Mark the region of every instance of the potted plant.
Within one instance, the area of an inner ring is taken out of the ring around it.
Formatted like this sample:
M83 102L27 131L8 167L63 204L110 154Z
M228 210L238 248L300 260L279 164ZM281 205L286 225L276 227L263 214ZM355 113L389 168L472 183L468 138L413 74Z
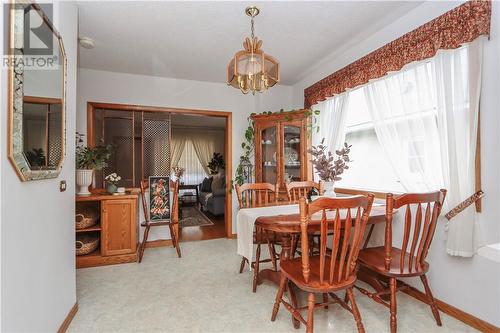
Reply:
M120 176L115 173L114 173L107 175L105 178L106 184L107 182L107 186L106 188L108 193L112 194L117 192L118 187L117 184L121 179L121 176Z
M76 160L76 183L78 187L77 195L83 196L86 195L90 195L88 188L92 183L94 170L100 170L106 166L112 152L112 145L104 145L100 144L94 147L88 147L84 145L84 141L83 139L84 135L77 132L76 135L76 150L75 154Z
M320 179L325 182L325 191L324 195L328 197L335 197L336 195L334 191L334 182L342 179L340 176L348 167L348 163L351 162L349 158L349 154L351 146L344 142L344 147L340 150L334 151L338 158L335 158L331 151L326 151L327 148L324 144L325 139L324 137L318 146L313 146L308 151L313 157L311 161Z
M209 169L211 174L214 175L218 173L220 169L225 169L225 162L223 156L219 153L213 153L213 156L207 166Z

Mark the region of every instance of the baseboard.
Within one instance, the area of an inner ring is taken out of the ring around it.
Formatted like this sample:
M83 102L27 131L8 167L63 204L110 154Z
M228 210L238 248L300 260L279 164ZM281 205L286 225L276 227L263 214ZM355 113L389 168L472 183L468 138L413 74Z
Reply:
M489 333L496 333L500 332L500 328L459 309L440 300L435 299L438 309L442 312L482 332ZM426 295L417 289L413 287L409 286L410 287L402 289L402 291L411 296L425 303L427 303Z
M233 234L229 237L227 238L231 239L237 239L237 234Z
M172 247L173 245L172 240L170 239L157 239L159 240L147 241L146 244L146 248L167 247Z
M57 331L57 333L65 333L68 328L71 322L76 314L78 310L78 303L75 303L71 309L70 310L65 319Z

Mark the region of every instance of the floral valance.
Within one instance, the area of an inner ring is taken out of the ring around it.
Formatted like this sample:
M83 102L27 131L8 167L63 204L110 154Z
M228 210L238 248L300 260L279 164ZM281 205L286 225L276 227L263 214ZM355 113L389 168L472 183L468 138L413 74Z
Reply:
M392 71L397 71L409 63L433 57L439 49L451 49L458 48L461 44L470 42L481 35L489 35L491 14L491 1L470 1L463 4L410 32L317 82L304 90L304 106L307 108L336 94L342 93L346 90L366 83L370 80L378 78Z

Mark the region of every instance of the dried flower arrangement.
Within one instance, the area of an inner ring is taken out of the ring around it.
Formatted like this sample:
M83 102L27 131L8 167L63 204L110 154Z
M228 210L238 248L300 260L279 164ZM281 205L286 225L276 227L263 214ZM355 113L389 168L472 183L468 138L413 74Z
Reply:
M172 168L172 172L173 172L175 177L178 179L180 179L183 175L185 171L185 169L179 166L175 166L177 167Z
M344 142L344 147L340 150L334 151L338 158L335 158L331 151L326 151L327 147L324 144L325 139L324 137L318 146L313 146L308 151L313 157L311 161L315 168L321 180L328 182L331 182L341 180L340 176L345 170L349 168L348 163L351 162L349 155L351 146Z

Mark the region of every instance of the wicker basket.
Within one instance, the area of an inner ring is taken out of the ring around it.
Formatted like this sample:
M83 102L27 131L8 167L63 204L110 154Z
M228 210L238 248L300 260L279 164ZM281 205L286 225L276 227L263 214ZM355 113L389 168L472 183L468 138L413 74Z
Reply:
M77 238L75 245L76 253L77 256L84 255L86 255L94 251L98 248L99 242L99 237L98 235L94 236L88 235L78 235Z
M77 230L85 229L94 226L97 222L98 218L98 214L93 210L90 208L88 208L75 215L75 226Z

